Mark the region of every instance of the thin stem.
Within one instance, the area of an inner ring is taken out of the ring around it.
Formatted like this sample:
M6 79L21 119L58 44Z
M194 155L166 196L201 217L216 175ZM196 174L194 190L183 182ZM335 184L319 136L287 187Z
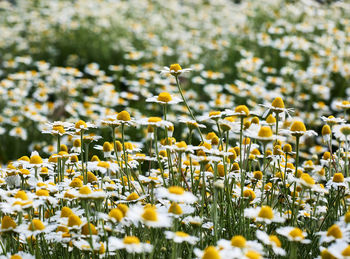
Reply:
M180 84L178 78L178 76L175 76L177 86L183 100L193 120L197 122L197 120L191 110L183 94L183 92ZM202 135L201 131L199 127L197 127L197 129L200 135L202 143L203 141L204 143L204 139Z

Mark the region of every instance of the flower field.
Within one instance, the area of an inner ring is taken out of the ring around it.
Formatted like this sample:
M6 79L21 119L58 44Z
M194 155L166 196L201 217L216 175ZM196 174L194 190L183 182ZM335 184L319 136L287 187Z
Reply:
M152 0L76 0L0 1L0 258L201 258L205 259L314 258L350 258L350 87L350 1L276 0L267 1L195 0L170 1Z

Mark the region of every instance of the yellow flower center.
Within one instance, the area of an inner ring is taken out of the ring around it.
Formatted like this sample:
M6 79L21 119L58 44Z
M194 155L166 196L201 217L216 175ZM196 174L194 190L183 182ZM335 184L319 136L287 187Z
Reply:
M182 208L176 203L174 201L169 208L168 212L171 213L176 214L174 215L179 215L183 214Z
M306 173L302 173L300 178L307 184L310 185L314 185L315 183L314 179L308 174Z
M90 231L91 231L92 236L93 235L97 235L98 232L97 231L94 225L90 223L89 224L88 226L88 223L86 223L82 228L81 233L84 235L90 235ZM89 226L90 224L90 229L89 231Z
M101 167L106 168L108 169L110 166L111 165L107 162L105 161L102 161L98 162L97 166Z
M115 208L111 210L108 215L112 218L116 219L119 223L121 221L124 216L122 211L120 209L116 208Z
M24 161L30 162L30 160L28 156L23 156L17 160Z
M79 191L79 193L83 195L87 195L91 194L92 191L91 190L88 186L82 186Z
M294 239L298 238L300 239L304 239L303 231L302 230L298 228L294 228L294 229L290 231L289 235Z
M251 250L249 250L245 255L247 258L252 259L260 259L261 257L261 256L258 252Z
M78 178L74 178L69 185L69 186L74 188L75 187L81 187L83 186L83 182Z
M67 227L63 226L58 226L56 230L56 232L60 232L67 233L69 232L69 229Z
M78 216L74 214L73 214L69 216L68 221L68 226L71 227L75 226L79 226L83 223L82 222L79 216Z
M249 199L249 201L253 201L256 197L255 192L252 190L248 189L243 192L243 196Z
M62 208L60 216L60 217L64 218L62 217L67 217L67 218L71 215L73 215L73 211L68 207L66 207L66 206Z
M321 130L322 136L329 135L331 134L331 129L329 125L324 125L322 128L322 132Z
M342 237L342 232L339 227L339 226L335 224L333 225L329 228L327 232L327 236L332 236L337 239L343 238Z
M209 117L216 116L220 115L222 113L219 111L212 111L209 113Z
M269 206L262 206L258 214L258 217L268 219L273 219L274 216L272 208Z
M239 235L235 235L237 236L232 237L231 241L231 245L235 247L243 248L246 247L246 240L243 236Z
M1 229L5 230L6 229L12 228L13 229L17 227L15 226L17 226L15 222L12 218L8 216L4 216L2 219L1 224Z
M202 259L219 259L221 258L218 250L213 246L211 246L207 247L204 251L204 255L203 253Z
M154 123L158 122L162 120L160 117L149 117L148 122L150 122Z
M131 193L127 198L127 201L137 200L139 197L140 196L136 193L135 192Z
M344 220L346 223L350 223L350 211L348 211L345 215Z
M173 64L171 65L170 66L170 71L173 71L177 73L179 70L182 70L181 66L178 64Z
M343 134L347 136L348 135L350 135L350 127L348 126L343 126L340 130Z
M172 99L171 95L167 92L163 92L159 94L157 98L158 101L167 103L171 101Z
M266 122L269 124L273 124L276 123L276 118L271 114L266 118Z
M342 255L347 257L350 256L350 245L349 245L342 251Z
M43 189L40 189L36 191L36 195L39 196L49 196L49 192L48 191Z
M172 186L168 188L168 191L173 194L181 195L184 194L184 188L183 188L179 186Z
M123 111L119 113L118 112L117 118L118 120L125 121L130 121L131 119L130 114L126 111L125 110Z
M344 177L342 173L335 173L333 177L333 182L340 183L344 182Z
M103 147L103 152L109 152L113 149L112 145L108 142L104 142Z
M78 148L79 147L81 146L81 142L80 139L75 139L73 142L73 146Z
M9 258L12 259L22 259L22 257L20 255L16 254L14 255L13 255Z
M273 133L270 127L268 126L265 126L261 127L258 133L258 136L262 138L270 138L273 134Z
M44 230L45 228L45 227L42 221L38 219L33 219L31 223L29 225L28 230L32 231L39 230Z
M87 179L89 183L97 182L98 180L96 176L91 172L89 171L87 174Z
M62 125L54 125L52 129L54 131L56 131L62 134L65 133L65 130Z
M120 209L121 210L124 216L125 216L127 212L129 209L127 205L123 204L119 204L117 205L118 209Z
M139 238L138 238L134 236L127 236L123 239L123 243L126 244L139 244L140 242Z
M321 258L324 259L336 259L336 257L335 257L326 249L324 249L321 253Z
M175 234L176 236L183 237L187 237L190 236L186 233L181 231L176 231Z
M33 164L42 164L43 162L42 158L38 155L34 155L30 157L30 163Z
M28 197L25 191L21 190L19 190L14 197L20 199L24 200L28 200Z
M272 107L279 108L285 108L284 102L282 98L280 97L276 97L273 101L271 105Z
M75 128L78 129L83 129L87 128L87 124L84 122L86 121L80 120L79 121L75 123Z
M235 110L236 113L240 113L246 116L248 116L250 112L249 111L248 107L245 105L240 105L236 107Z
M306 128L303 122L299 121L294 121L292 125L291 126L290 130L293 132L306 132Z
M277 236L275 235L270 235L269 238L270 241L274 243L276 243L274 244L278 247L281 247L281 242Z
M186 142L182 141L177 143L176 142L176 146L179 148L186 148L187 146Z
M253 175L255 179L260 180L262 179L263 175L264 174L260 171L254 171L254 175Z
M158 219L158 218L157 214L156 209L149 207L150 208L145 208L143 214L142 213L142 218L148 221L157 221Z

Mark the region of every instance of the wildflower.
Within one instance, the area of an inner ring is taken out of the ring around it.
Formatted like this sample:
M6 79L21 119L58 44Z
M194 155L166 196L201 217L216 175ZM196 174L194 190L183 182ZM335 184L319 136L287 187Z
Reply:
M345 120L341 118L337 118L333 116L325 117L326 116L321 116L321 119L328 124L332 126L336 124L344 124L346 121Z
M213 246L208 246L208 247L203 250L205 251L198 250L200 249L195 249L194 252L198 258L205 259L220 259L223 257L220 254L219 250L217 249Z
M268 206L261 206L263 207L252 208L248 208L244 210L244 216L250 218L252 218L259 222L263 222L269 224L273 222L280 222L280 223L284 222L284 218L281 217L277 214L279 213L274 212L272 208Z
M165 198L171 201L178 202L190 203L194 203L197 199L197 197L195 196L190 192L185 191L182 187L178 186L172 186L167 189L162 187L157 189L157 196L160 198Z
M340 172L334 174L332 180L328 181L326 185L327 186L329 187L338 189L339 187L348 188L347 181L348 183L348 178L344 178L344 175Z
M306 130L305 124L303 122L299 121L294 121L291 126L290 129L291 130L281 130L281 132L289 134L296 137L300 137L304 135L310 136L314 135L317 136L317 134L315 131L311 130Z
M290 117L290 113L293 112L293 109L288 108L285 108L285 105L283 99L280 97L276 97L270 105L263 104L259 104L262 106L266 108L268 108L267 109L262 116L264 119L271 111L278 115L279 116L281 113L284 118L286 114Z
M174 76L178 76L182 74L193 70L190 68L188 68L182 69L180 65L178 64L173 64L169 67L164 67L164 69L160 71L162 75L163 74L170 74Z
M256 235L259 240L266 245L271 246L271 247L275 254L283 256L286 255L286 252L282 247L281 241L279 239L276 235L268 235L264 232L259 230L257 230Z
M178 98L179 97L172 96L167 92L162 92L157 96L151 97L146 99L146 102L151 102L163 104L176 104L182 102L182 99Z
M298 228L290 227L286 226L288 227L282 227L277 229L276 232L281 235L286 237L291 241L298 242L306 244L310 243L310 240L304 238L307 236L307 233Z
M165 231L166 240L167 239L173 240L175 243L179 243L186 242L192 245L196 244L198 242L199 238L192 236L189 235L189 234L179 231L173 232L169 231Z
M127 249L125 250L129 253L148 253L152 251L153 247L151 244L145 243L141 243L138 237L134 236L126 236L122 239L119 239L115 237L110 237L108 240L108 246L110 250L110 251L114 251L122 249Z
M94 124L88 122L82 121L84 120L79 120L79 121L75 123L74 127L76 132L79 132L83 130L87 130L91 128L95 128L98 127Z
M326 232L318 232L318 235L320 235L320 244L325 243L329 243L336 240L349 240L349 233L346 232L341 229L337 224L332 224L334 225L330 226Z
M330 129L329 125L324 125L322 128L321 133L324 141L327 143L331 140L331 127Z
M135 223L137 222L141 222L147 226L156 228L167 227L171 225L171 220L168 214L163 212L158 212L156 208L151 206L146 206L143 208L139 206L135 206L130 208L128 211L126 216L132 221Z
M245 105L240 105L238 106L233 110L226 109L224 113L225 113L226 116L235 116L246 117L250 115L250 113L249 108Z
M14 230L17 226L16 222L10 217L8 216L3 216L2 220L1 221L1 232L5 232Z
M333 131L336 138L342 141L347 141L349 140L350 130L350 124L343 124L339 125L335 125L333 128Z
M257 129L254 129L251 131L248 130L246 134L246 135L250 137L258 140L264 142L272 141L276 136L274 136L274 135L271 128L268 126L261 126L259 130L257 132Z

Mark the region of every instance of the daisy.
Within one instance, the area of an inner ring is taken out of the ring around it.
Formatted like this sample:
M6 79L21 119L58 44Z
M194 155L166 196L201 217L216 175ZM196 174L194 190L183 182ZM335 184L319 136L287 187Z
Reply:
M305 244L307 244L311 242L310 240L304 238L307 236L307 233L296 227L292 227L286 226L288 227L282 227L277 229L276 232L281 235L286 237L290 241L299 242Z
M266 245L271 246L271 247L275 254L283 256L286 255L286 252L282 247L281 241L279 240L277 236L273 235L270 235L270 236L264 232L259 230L257 230L256 235L259 240Z
M334 188L338 189L339 187L348 188L348 178L344 178L344 177L343 173L339 172L334 174L332 179L331 180L327 182L326 186L329 188Z
M190 236L190 235L181 231L171 232L173 231L165 231L165 235L166 239L168 239L172 240L176 243L179 243L186 242L192 245L194 245L198 242L199 238L194 236Z
M193 203L197 201L197 197L195 196L190 192L185 191L184 188L183 188L179 186L172 186L167 189L163 187L157 189L156 194L158 198L165 198L171 201L178 202L189 203Z
M321 254L323 254L325 250L335 258L349 258L350 256L350 246L347 241L339 240L329 246L328 249L324 249Z
M337 224L333 224L333 225L329 227L327 231L318 232L317 234L320 235L320 239L319 242L320 244L325 243L329 243L333 241L344 241L348 242L350 237L350 234L348 229L346 228L342 228L338 225Z
M330 125L340 124L344 124L346 122L345 120L341 118L337 118L333 116L325 117L326 116L321 116L321 119L325 122Z
M340 124L342 125L337 125L333 126L333 130L335 137L341 141L347 141L349 140L350 130L350 124Z
M79 120L79 121L75 123L74 128L77 133L83 130L87 130L92 128L96 128L98 127L94 124L88 122L82 121L84 120Z
M164 104L176 104L182 102L182 99L178 98L179 97L172 96L167 92L163 92L156 96L150 97L146 99L146 102L150 102Z
M285 219L279 216L279 213L273 211L273 209L269 206L261 206L263 207L250 208L246 208L244 211L244 216L250 218L254 219L259 222L263 222L267 224L269 224L273 222L283 223L285 220Z
M310 136L316 136L318 135L315 131L311 130L306 130L305 124L303 122L299 121L294 121L291 126L289 130L283 129L282 128L281 133L289 134L296 137L300 137L305 135Z
M122 249L127 249L125 250L129 253L148 253L152 251L153 247L151 244L145 243L141 243L138 237L134 236L126 236L122 239L117 238L112 236L113 237L109 237L108 242L108 247L111 252Z
M173 64L169 67L164 67L163 70L160 71L162 75L163 74L170 74L176 77L184 73L192 71L192 69L191 68L187 68L183 69L182 68L179 64Z
M18 251L20 252L11 255L10 253L9 253L5 255L0 256L0 259L6 259L10 258L17 259L33 259L37 258L33 255L32 254L21 251Z
M156 208L152 206L145 206L144 208L140 206L135 205L129 209L126 215L128 219L130 219L134 224L138 222L141 222L147 226L156 228L167 227L171 226L171 219L168 213L166 213L158 212Z
M259 243L256 241L245 240L247 239L241 235L236 235L231 238L231 240L228 240L222 239L217 242L218 246L221 248L229 250L234 250L239 249L243 252L254 251L258 253L263 253L263 246Z
M143 118L138 120L138 124L143 125L149 126L148 125L155 127L164 127L169 128L173 126L173 123L169 121L163 120L162 118L158 117L151 117L147 118Z
M280 97L276 97L270 105L268 104L259 104L262 106L266 108L268 108L267 109L262 116L264 119L271 111L273 112L279 116L281 114L284 118L286 114L290 117L292 116L289 114L295 110L290 108L285 108L284 102L282 98Z

